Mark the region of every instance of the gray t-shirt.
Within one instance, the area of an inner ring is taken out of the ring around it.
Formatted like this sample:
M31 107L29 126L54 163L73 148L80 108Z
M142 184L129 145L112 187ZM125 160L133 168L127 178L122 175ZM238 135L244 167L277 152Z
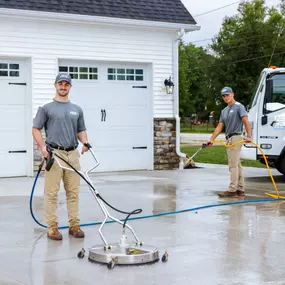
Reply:
M45 128L46 139L46 143L49 143L65 147L65 148L74 146L78 145L77 133L81 132L86 130L84 119L83 112L81 108L75 104L71 102L60 102L53 99L52 101L43 105L39 107L35 119L34 117L33 128L41 129Z
M219 122L222 122L225 126L225 134L226 136L233 133L242 133L243 129L243 125L242 118L244 116L248 116L247 112L245 108L241 103L237 102L235 102L232 106L228 106L226 107L222 110Z

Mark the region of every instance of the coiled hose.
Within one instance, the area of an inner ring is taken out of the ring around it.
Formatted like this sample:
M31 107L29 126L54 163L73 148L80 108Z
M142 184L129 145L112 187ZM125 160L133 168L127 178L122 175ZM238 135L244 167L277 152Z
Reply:
M260 150L266 163L267 168L273 184L276 192L276 195L265 193L268 196L272 198L270 199L249 200L232 202L206 205L190 208L180 210L149 215L139 216L131 218L130 215L136 213L139 209L129 213L127 219L122 219L121 221L131 220L135 220L151 218L165 216L194 211L216 207L222 207L227 206L247 204L266 203L270 203L285 200L285 197L279 196L279 192L269 167L265 154L257 144L253 142L250 142L253 144ZM33 198L38 178L40 174L44 161L42 161L41 165L40 165L32 187L30 198L30 213L35 222L40 226L47 229L47 226L39 222L36 218L33 211ZM213 142L220 143L227 148L232 147L240 143L246 142L246 140L241 140L236 143L231 145L227 145L224 141L220 140L216 140ZM98 225L102 224L102 222L93 222L89 223L85 223L79 225L82 227ZM59 226L58 229L65 229L69 228L69 226ZM113 220L109 220L105 223L113 223ZM86 179L84 179L87 183L91 185Z

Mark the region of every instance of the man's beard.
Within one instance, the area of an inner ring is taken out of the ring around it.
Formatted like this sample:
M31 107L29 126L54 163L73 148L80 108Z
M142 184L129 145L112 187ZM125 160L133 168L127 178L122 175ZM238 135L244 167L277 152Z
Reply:
M64 97L68 95L68 92L66 91L60 91L58 92L59 96Z

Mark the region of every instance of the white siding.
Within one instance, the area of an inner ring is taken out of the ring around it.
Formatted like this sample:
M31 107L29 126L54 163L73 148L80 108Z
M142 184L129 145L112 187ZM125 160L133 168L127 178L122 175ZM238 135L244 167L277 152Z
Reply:
M160 31L148 31L144 30L97 26L68 24L48 22L36 22L25 20L16 20L2 19L0 15L0 56L26 56L32 58L32 74L33 114L35 114L38 106L50 98L54 95L54 89L53 84L55 75L57 71L57 63L60 58L110 61L139 62L153 63L154 117L173 117L173 99L172 95L166 95L163 90L163 80L170 75L172 76L173 69L172 62L172 42L175 36L174 34Z

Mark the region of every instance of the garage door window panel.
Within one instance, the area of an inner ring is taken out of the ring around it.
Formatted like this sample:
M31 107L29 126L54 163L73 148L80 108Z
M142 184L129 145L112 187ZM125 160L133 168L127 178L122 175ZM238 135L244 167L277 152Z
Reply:
M19 64L11 63L1 63L0 61L0 77L19 77L20 75L19 68L20 68Z
M144 74L143 69L136 69L114 68L108 68L108 80L127 81L143 81L144 79Z
M87 80L98 80L98 68L96 67L78 66L60 66L59 68L59 72L68 72L70 75L72 79Z

